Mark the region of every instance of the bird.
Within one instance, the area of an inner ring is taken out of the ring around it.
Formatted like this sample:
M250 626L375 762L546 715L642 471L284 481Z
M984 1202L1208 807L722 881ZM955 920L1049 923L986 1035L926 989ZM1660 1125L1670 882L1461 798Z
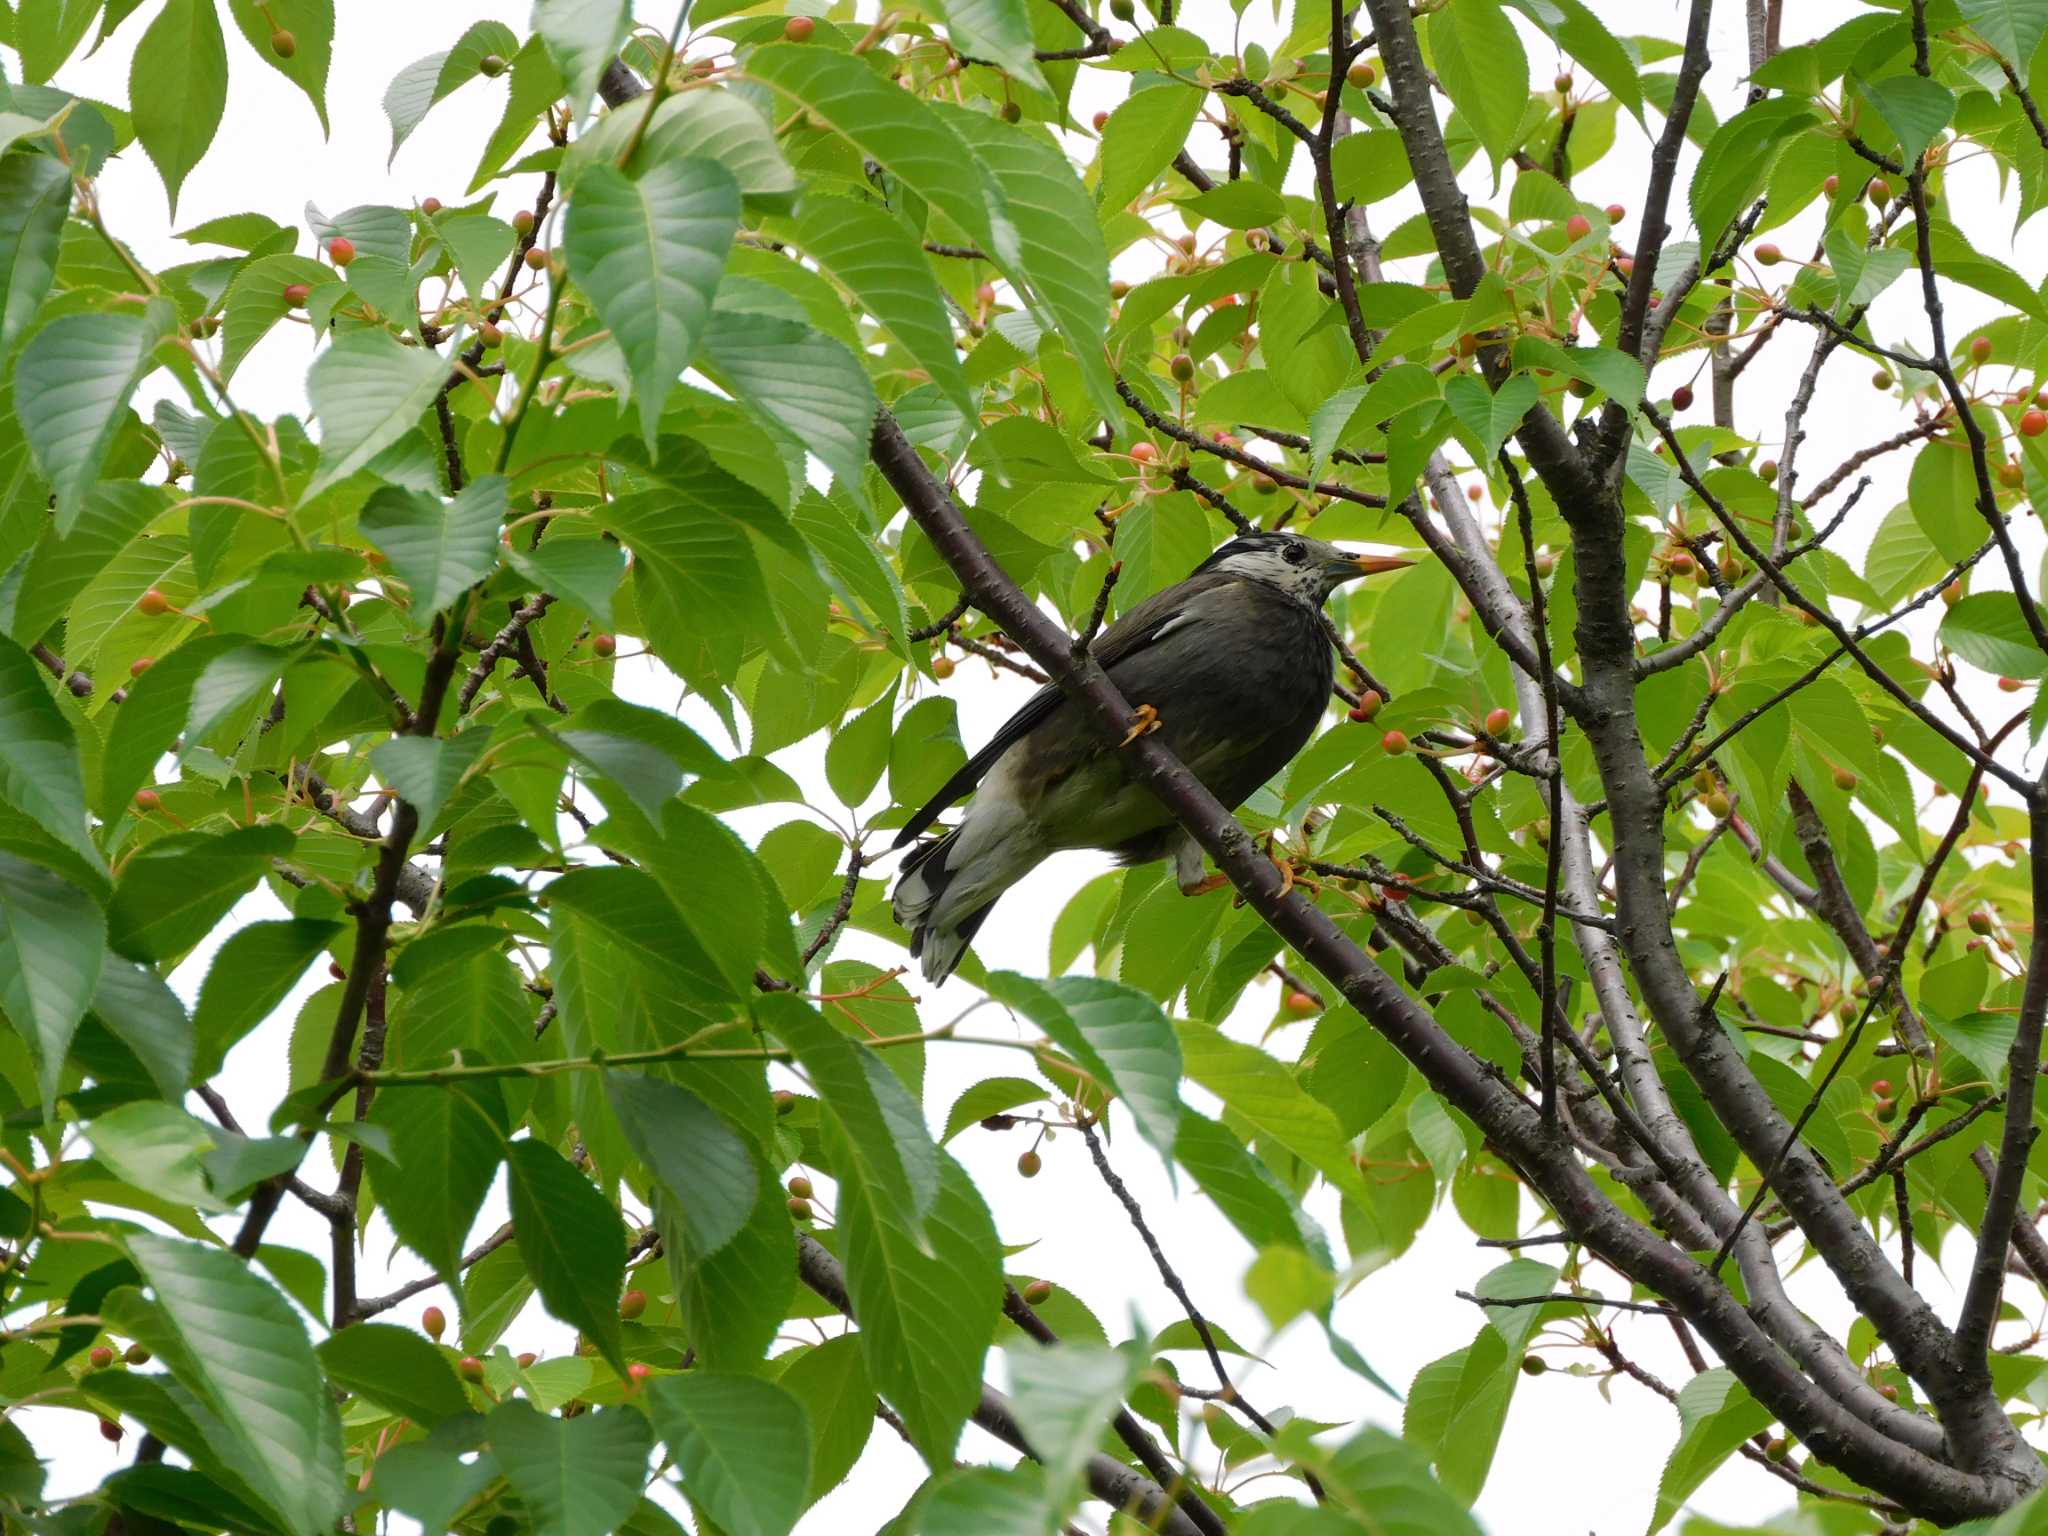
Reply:
M1249 531L1222 544L1184 580L1139 602L1099 635L1089 649L1121 693L1138 705L1139 729L1154 730L1225 806L1234 809L1290 761L1314 733L1333 693L1334 663L1322 605L1344 582L1412 565L1407 559L1354 552L1286 531ZM1090 848L1109 852L1124 866L1172 858L1179 887L1190 896L1212 887L1203 877L1203 852L1150 791L1126 770L1117 749L1057 686L1048 684L1034 696L902 826L893 846L913 843L951 805L973 791L975 796L954 830L917 844L904 858L892 900L893 917L911 935L910 954L933 985L951 976L1000 896L1055 851Z

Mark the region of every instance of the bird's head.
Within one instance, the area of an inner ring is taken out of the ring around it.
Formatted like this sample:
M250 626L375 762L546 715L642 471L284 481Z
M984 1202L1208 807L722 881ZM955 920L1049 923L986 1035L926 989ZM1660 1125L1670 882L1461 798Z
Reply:
M1217 549L1196 572L1219 571L1257 580L1279 588L1311 606L1320 607L1342 583L1367 575L1405 568L1414 562L1401 558L1360 553L1284 531L1261 531L1239 536Z

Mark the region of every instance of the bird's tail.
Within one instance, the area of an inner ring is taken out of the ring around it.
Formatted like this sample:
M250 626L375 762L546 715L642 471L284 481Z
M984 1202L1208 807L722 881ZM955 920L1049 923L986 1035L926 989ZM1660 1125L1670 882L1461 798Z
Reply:
M891 906L897 923L912 933L909 953L921 962L922 975L935 985L949 978L964 956L968 946L995 903L992 897L964 915L950 911L956 904L947 900L967 862L951 863L948 856L958 857L962 851L957 832L916 846L904 860Z

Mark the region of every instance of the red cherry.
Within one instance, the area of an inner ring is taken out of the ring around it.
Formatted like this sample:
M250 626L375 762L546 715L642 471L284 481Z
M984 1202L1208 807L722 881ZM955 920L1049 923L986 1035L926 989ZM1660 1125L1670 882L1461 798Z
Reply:
M784 39L793 43L804 43L810 39L815 29L815 20L807 16L796 16L788 19L784 28Z
M1605 206L1604 213L1611 224L1618 224L1626 218L1626 209L1623 205L1616 203Z
M516 1362L520 1369L524 1370L532 1367L539 1358L535 1352L527 1351L516 1356Z
M650 1369L647 1365L641 1362L630 1362L627 1368L627 1376L630 1382L629 1391L637 1388L647 1380L651 1374Z
M1130 458L1141 464L1149 464L1157 461L1159 456L1157 447L1150 442L1142 440L1133 444L1130 450Z
M1398 730L1391 730L1384 735L1381 743L1383 750L1392 755L1401 755L1409 749L1409 739L1406 734Z
M1591 232L1590 220L1581 214L1574 214L1568 218L1565 228L1568 240L1576 241L1585 237Z
M591 645L593 652L602 659L613 656L616 651L616 637L607 633L599 633L592 638Z
M2048 412L2036 407L2026 410L2019 419L2018 430L2025 437L2038 437L2048 430Z
M135 659L130 665L129 671L132 678L138 678L154 664L155 658L147 656L143 656Z
M95 1370L105 1369L111 1366L115 1358L114 1352L109 1346L95 1346L90 1352L88 1358L90 1367Z
M349 237L337 235L329 240L326 247L329 258L337 268L345 268L355 259L356 249Z
M133 797L133 804L139 812L147 813L156 810L160 805L160 795L155 789L143 788L136 791Z
M484 1378L484 1363L477 1356L469 1355L461 1358L457 1364L457 1373L462 1379L475 1383L481 1383Z
M1316 1001L1310 994L1300 991L1290 991L1285 997L1283 1007L1288 1014L1298 1017L1304 1017L1312 1015L1318 1011Z
M1969 355L1973 361L1980 364L1990 359L1993 349L1992 340L1987 336L1979 335L1971 340L1969 347Z
M136 605L139 611L148 616L159 616L169 611L170 603L166 596L158 589L147 589L139 598Z
M1105 128L1110 114L1106 111L1097 111L1092 117L1092 126L1097 133L1101 133Z
M121 1425L114 1421L103 1418L99 1420L99 1431L103 1439L118 1445L123 1438L124 1431Z
M1378 713L1384 701L1381 695L1375 690L1367 689L1361 695L1358 702L1349 712L1349 717L1356 722L1363 723L1372 720Z
M283 297L289 308L299 308L304 306L310 294L310 285L303 283L292 283L283 288Z
M1689 385L1680 385L1673 392L1671 404L1674 412L1682 412L1689 409L1694 399L1694 393Z
M1505 736L1512 726L1513 718L1511 711L1504 707L1496 707L1487 714L1484 721L1484 727L1487 734L1496 739Z

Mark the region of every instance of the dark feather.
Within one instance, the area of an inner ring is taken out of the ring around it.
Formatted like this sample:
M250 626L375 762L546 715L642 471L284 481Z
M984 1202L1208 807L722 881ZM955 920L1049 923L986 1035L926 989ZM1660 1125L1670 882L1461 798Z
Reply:
M1047 685L1031 698L900 830L892 846L902 847L928 828L947 808L972 791L1006 751L1048 719L1065 698L1056 685ZM1091 647L1091 655L1108 671L1151 645L1196 592L1235 581L1235 577L1204 571L1141 602L1105 630Z

